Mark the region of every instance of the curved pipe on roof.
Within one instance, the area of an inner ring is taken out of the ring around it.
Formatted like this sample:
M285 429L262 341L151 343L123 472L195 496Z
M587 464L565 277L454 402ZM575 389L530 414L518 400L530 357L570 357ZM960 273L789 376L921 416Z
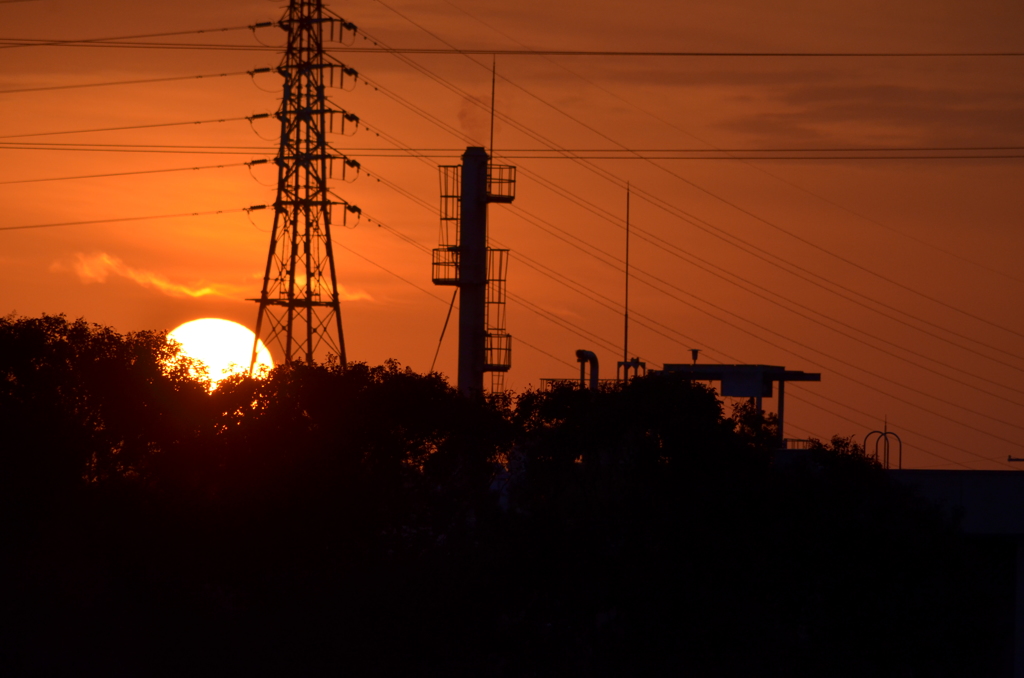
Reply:
M585 350L576 350L576 357L580 364L580 388L585 387L585 377L586 365L589 361L590 367L590 383L589 388L596 391L598 387L598 376L599 372L598 359L594 352Z

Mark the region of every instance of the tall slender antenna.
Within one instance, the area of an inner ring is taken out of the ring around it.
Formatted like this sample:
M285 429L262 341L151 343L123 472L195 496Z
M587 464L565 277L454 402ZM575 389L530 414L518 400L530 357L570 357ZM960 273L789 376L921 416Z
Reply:
M494 141L495 102L496 82L496 55L492 55L492 91L491 104L490 133L489 156L493 161Z
M629 361L628 350L629 309L629 253L630 219L630 186L627 180L626 195L626 237L625 260L625 293L624 316L624 345L623 364Z

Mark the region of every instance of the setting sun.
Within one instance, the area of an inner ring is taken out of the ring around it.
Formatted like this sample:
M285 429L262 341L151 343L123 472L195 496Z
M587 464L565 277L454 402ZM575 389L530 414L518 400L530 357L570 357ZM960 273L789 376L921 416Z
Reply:
M184 323L170 332L168 338L179 343L185 356L201 362L206 366L211 383L211 389L215 389L220 382L229 376L247 372L249 368L253 343L255 336L251 330L235 322L216 318L203 318ZM255 372L256 376L263 375L273 369L274 363L268 350L261 340L258 345Z

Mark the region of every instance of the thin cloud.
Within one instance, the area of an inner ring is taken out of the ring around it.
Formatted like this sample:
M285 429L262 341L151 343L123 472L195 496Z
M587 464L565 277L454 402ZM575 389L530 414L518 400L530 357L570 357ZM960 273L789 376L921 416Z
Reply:
M367 293L361 290L355 291L349 291L340 284L338 286L338 295L340 300L345 301L356 301L360 300L373 301L373 297Z
M128 279L144 287L156 290L171 297L182 298L196 298L212 296L237 297L240 291L236 287L215 284L196 286L191 286L173 282L165 276L149 271L133 268L118 257L101 252L87 255L77 252L70 268L84 284L104 283L112 276ZM64 271L69 267L57 262L50 267L54 271Z
M340 301L353 301L362 300L373 301L373 298L367 293L361 290L355 291L349 291L342 285L338 283L338 296ZM319 284L315 285L314 294L318 294L320 298L324 299L329 298L329 282L321 277ZM297 272L295 276L295 283L297 294L302 294L299 291L304 289L307 283L307 277L301 273Z
M112 276L130 280L143 287L154 290L175 298L199 298L212 296L231 298L239 298L247 293L252 294L255 290L232 285L220 284L187 285L174 282L163 275L154 272L131 267L120 258L106 253L102 252L91 254L77 253L69 266L58 261L51 265L51 271L57 272L72 270L84 284L105 283ZM366 300L372 302L372 297L362 290L350 291L339 285L339 299L346 301Z

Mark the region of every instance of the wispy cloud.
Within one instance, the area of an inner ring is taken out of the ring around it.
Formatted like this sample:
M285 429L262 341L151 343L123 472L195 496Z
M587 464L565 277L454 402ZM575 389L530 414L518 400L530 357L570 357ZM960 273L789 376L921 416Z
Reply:
M69 268L85 283L105 283L110 276L126 278L144 287L156 290L169 296L181 298L186 297L196 298L210 296L237 297L241 290L234 286L214 284L191 286L173 282L165 276L153 272L131 267L118 257L101 252L92 254L77 253ZM68 266L61 262L55 262L50 269L54 271L68 270Z
M343 301L356 301L358 300L373 301L373 297L368 293L361 290L351 291L346 289L340 284L338 284L338 291L339 299Z
M342 285L338 284L338 292L339 300L344 301L354 301L361 300L372 301L373 299L370 294L362 290L351 291L347 289ZM321 277L318 284L313 285L320 298L329 298L329 281ZM301 294L300 290L304 290L308 280L306 276L297 272L295 278L296 294Z
M239 286L213 283L194 285L188 285L174 282L162 274L129 266L121 258L102 252L90 254L77 253L70 265L59 261L51 264L51 271L73 271L84 284L104 283L112 276L128 279L142 286L176 298L198 298L212 296L238 298L248 293L252 296L257 290ZM361 290L350 291L339 285L339 299L346 301L366 300L371 302L373 297Z

